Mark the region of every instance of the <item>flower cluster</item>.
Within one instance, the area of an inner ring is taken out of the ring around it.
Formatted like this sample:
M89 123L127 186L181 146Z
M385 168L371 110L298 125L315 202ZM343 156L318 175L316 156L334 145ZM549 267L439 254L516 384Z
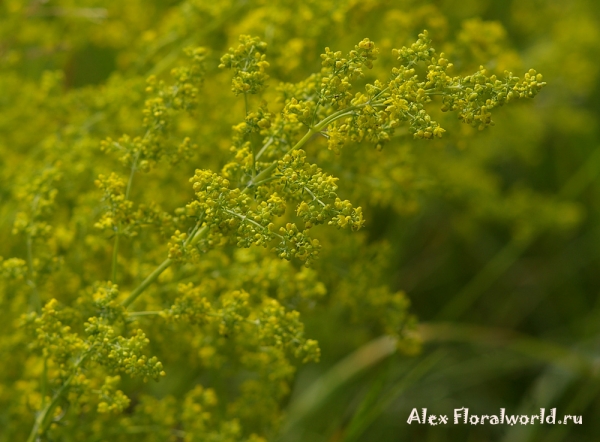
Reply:
M457 111L460 120L481 130L494 123L491 117L491 109L519 98L534 98L546 83L542 81L543 76L531 68L522 80L516 77L511 72L505 71L503 80L499 79L494 75L487 77L485 68L481 67L478 72L459 80L455 78L450 79L446 77L442 80L437 81L432 78L431 82L437 90L452 89L455 93L444 96L444 102L443 111Z
M21 259L17 258L11 258L4 260L0 255L0 278L8 280L13 280L20 281L24 279L27 273L27 265L25 261Z
M239 39L240 44L235 48L230 48L228 53L222 56L219 68L227 68L233 70L232 89L235 95L251 93L255 94L261 91L265 88L265 84L269 77L265 71L269 64L266 60L266 54L267 44L257 37L253 37L246 35L242 35Z
M291 115L304 124L322 131L328 140L328 147L336 153L349 141L358 142L365 140L379 148L389 141L403 121L408 123L410 132L416 138L430 139L440 137L445 131L430 115L426 108L436 95L442 95L442 111L451 110L457 112L459 119L481 129L493 124L490 110L517 98L533 98L545 84L541 75L532 70L521 80L507 71L505 82L493 75L488 77L484 69L470 76L449 76L446 71L454 66L442 54L438 58L426 30L416 42L409 47L394 50L393 54L400 65L392 69L390 79L386 82L377 80L365 86L365 92L350 93L353 80L363 75L362 66L370 68L378 50L371 41L364 40L343 59L341 53L328 50L322 55L324 68L320 86L315 83L318 77L313 76L303 83L304 92L298 95L292 86L285 89L286 114ZM425 80L421 78L417 69L422 63L429 63Z
M205 48L199 47L194 48L188 47L184 51L190 60L189 64L181 67L175 68L171 71L171 75L175 80L168 90L159 92L159 95L168 97L168 101L175 110L191 110L197 108L199 97L199 87L204 83L205 69L205 62L207 51ZM156 77L150 77L147 90L148 93L154 92L157 86ZM146 119L143 124L147 127L152 125L151 120L160 116L156 116L150 112L145 111Z
M336 192L338 179L324 173L317 165L306 163L306 153L301 149L285 155L278 165L277 173L281 175L280 183L288 197L301 200L296 209L296 214L303 219L307 228L327 222L340 228L350 227L354 231L360 229L364 223L361 208L354 208L349 201L341 201ZM332 199L333 203L325 203Z
M236 189L230 189L228 180L210 171L197 170L191 181L198 199L187 205L188 214L202 217L204 237L196 244L206 249L219 243L219 239L232 234L238 247L249 247L253 245L267 247L273 240L277 243L273 248L280 257L287 259L297 258L308 265L316 257L319 247L318 240L309 238L306 231L300 232L294 223L288 223L277 230L274 223L275 218L283 215L286 208L285 200L276 193L266 194L264 200L251 205L252 199L248 194ZM260 188L258 194L265 190Z
M354 49L348 53L347 58L344 58L341 51L333 51L325 47L325 53L321 55L323 68L321 79L321 87L319 95L319 101L323 104L330 104L336 109L347 107L353 95L350 91L352 86L352 82L364 76L363 68L373 69L373 60L376 60L379 53L379 49L375 47L374 42L366 38L361 41Z
M214 390L198 385L186 395L183 406L182 421L186 429L188 429L190 435L187 439L194 441L206 440L215 442L219 440L231 441L240 440L241 434L241 429L239 424L236 420L226 421L222 421L218 424L215 423L219 421L215 415L218 411L217 407L218 401ZM195 435L203 435L201 439Z
M184 321L197 325L216 329L221 336L233 338L247 332L256 337L256 345L273 348L290 353L293 357L301 359L305 363L312 360L317 361L321 352L316 341L304 337L304 326L299 319L299 313L295 311L289 311L276 300L268 297L257 305L253 305L249 293L243 290L235 290L221 293L212 303L210 299L216 297L215 287L210 285L196 286L192 284L181 284L178 289L179 295L172 306L161 313L164 317L177 321Z
M157 379L165 374L161 362L155 357L148 357L141 352L149 341L141 329L132 330L130 338L124 336L128 327L125 309L115 301L119 293L117 287L110 282L96 288L92 296L91 305L96 314L81 324L81 313L87 309L78 310L61 306L56 299L52 299L44 305L40 314L31 313L23 318L23 325L33 337L31 347L41 353L48 368L44 376L50 377L49 382L57 387L52 397L42 399L48 403L40 413L32 434L43 433L50 425L59 402L72 393L82 401L94 393L93 383L86 379L86 374L92 366L102 367L110 373L123 372L136 377ZM96 393L97 399L97 408L100 413L113 412L120 412L129 405L129 400L122 391L115 389L120 377L108 375L103 385Z
M303 363L311 361L318 361L320 357L320 351L317 341L310 339L305 339L303 335L304 327L299 318L300 314L296 311L288 311L274 299L269 299L265 303L255 321L258 327L258 338L263 345L276 347L286 350L292 350L295 357L301 358Z
M141 329L136 329L131 337L127 338L117 334L114 328L98 317L91 317L85 324L85 332L88 338L89 348L94 350L91 354L91 360L105 366L112 372L123 372L132 376L141 377L146 381L150 378L157 380L161 376L166 376L162 364L156 357L148 358L140 352L149 342L144 333Z
M94 224L96 228L116 235L120 235L130 237L138 235L142 227L149 225L153 225L165 230L172 226L173 217L162 210L157 204L153 202L148 205L140 204L136 209L133 202L127 198L127 191L125 180L114 173L107 177L101 174L96 181L96 186L103 192L103 201L105 205L105 210L98 221Z
M72 331L71 326L63 324L69 320L69 311L61 309L59 303L55 298L46 303L40 315L30 314L25 320L25 325L34 333L35 339L32 343L33 347L40 350L46 357L50 357L56 364L64 370L63 376L68 376L69 371L67 367L71 364L74 357L83 353L86 346L84 340L76 333Z
M119 225L128 226L134 223L133 206L133 202L126 199L125 192L126 185L124 180L114 173L109 176L100 175L96 181L96 185L103 193L103 199L107 206L108 210L104 213L99 221L95 225L95 227L102 230L117 231Z
M172 69L171 74L175 81L169 86L152 74L147 80L146 94L150 97L146 100L143 112L143 127L145 131L145 135L132 137L128 135L124 135L116 141L109 137L101 143L101 150L108 152L115 152L120 155L119 159L126 166L133 170L150 171L158 161L164 158L171 164L175 164L189 157L197 148L188 136L179 141L172 136L174 122L177 114L182 110L190 112L197 108L199 97L199 89L204 80L206 51L203 47L188 48L184 51L190 60L189 65Z
M97 409L99 413L113 413L117 414L123 412L130 404L130 399L120 390L116 388L121 379L119 375L115 376L107 376L104 383L101 388L99 394L99 398L100 402L98 404Z
M54 207L58 192L56 184L60 179L62 175L58 167L52 167L43 170L41 174L35 177L22 187L17 196L17 198L22 206L22 210L17 212L13 228L13 234L24 233L31 238L46 237L50 234L51 226L47 220Z

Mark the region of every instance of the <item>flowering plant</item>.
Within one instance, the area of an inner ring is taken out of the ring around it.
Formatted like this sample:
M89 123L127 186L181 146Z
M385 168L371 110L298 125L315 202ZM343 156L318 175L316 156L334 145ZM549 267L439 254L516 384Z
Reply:
M454 123L444 113L481 131L493 125L492 114L500 106L536 96L545 85L542 75L531 69L521 78L508 71L494 73L482 66L467 74L455 74L448 56L435 50L428 31L421 32L414 43L384 52L366 37L346 53L326 47L310 73L297 81L272 81L271 68L279 78L293 70L292 40L270 58L270 45L262 39L244 34L220 58L212 47L189 47L157 61L167 31L159 27L145 34L146 51L136 60L125 48L120 51L124 67L149 64L150 75L112 75L104 84L63 90L65 70L45 72L39 81L21 82L16 69L0 78L10 95L10 84L20 84L21 94L32 97L36 111L19 98L13 111L15 124L31 125L30 133L11 133L1 147L11 164L21 164L27 172L13 171L10 176L16 185L4 188L13 229L0 262L2 318L9 325L0 352L13 355L14 367L2 373L0 396L8 438L35 440L126 440L134 433L142 440L264 441L273 439L280 428L296 368L321 358L319 343L305 329L304 317L340 314L349 330L356 324L366 326L366 337L393 336L394 347L410 354L419 350L419 339L406 295L385 282L384 274L390 248L360 232L374 213L373 206L362 207L354 201L389 204L405 213L414 212L419 199L444 180L422 179L412 151L398 140L424 150L447 135L442 122ZM119 46L119 31L109 27L108 35L88 37ZM225 12L183 1L198 14L222 16ZM182 12L163 23L166 30L187 17ZM9 151L9 143L36 147L27 152ZM79 12L94 15L102 11L92 9ZM176 65L167 76L164 66Z

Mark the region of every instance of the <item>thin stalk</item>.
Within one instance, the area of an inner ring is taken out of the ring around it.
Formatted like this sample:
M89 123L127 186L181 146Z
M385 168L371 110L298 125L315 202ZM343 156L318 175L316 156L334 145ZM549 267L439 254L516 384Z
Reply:
M27 270L28 279L27 283L32 289L30 300L31 305L37 312L41 311L41 301L37 285L34 274L33 267L33 241L32 236L28 232L26 241L27 255L27 262L28 272Z
M132 293L121 303L124 307L128 307L136 299L168 268L169 268L174 261L168 258L160 264ZM196 231L194 235L188 238L188 240L183 244L193 246L197 244L201 238L205 236L208 232L208 227L205 226Z
M208 234L208 228L209 227L205 226L199 229L198 229L194 235L190 237L189 241L186 242L185 245L195 246L199 241L201 239L207 234Z
M375 101L381 96L386 93L389 89L389 87L386 87L372 97L371 101Z
M319 107L320 106L322 97L319 97L319 100L318 100L316 105L311 119L311 125L314 125L315 118L316 118Z
M131 317L144 316L153 316L160 315L161 313L161 311L142 311L138 312L132 312L127 315Z
M246 215L242 215L233 211L229 210L224 210L229 214L238 217L242 222L246 221L264 231L265 230L269 231L268 230L268 228L247 217ZM275 236L279 238L283 241L285 241L285 238L277 233L271 232Z
M259 186L260 185L274 180L281 177L281 175L276 175L254 183L255 186Z
M304 191L305 189L313 199L313 201L317 201L322 207L326 207L326 204L320 200L320 199L315 196L313 192L309 190L305 185L304 187Z
M367 106L376 107L381 107L384 105L382 100L378 100L371 102L371 101L361 104L355 106L351 106L347 108L337 111L325 118L313 128L319 131L326 127L326 126L339 119L344 117L353 115L354 111L362 108Z
M115 238L113 246L111 277L111 282L116 283L117 281L117 269L118 253L120 238L120 232L119 234L120 226L120 222L115 235Z
M67 390L77 374L78 369L91 353L91 347L79 359L74 366L73 372L62 385L54 395L50 402L43 408L37 416L30 434L26 442L34 442L38 439L39 435L43 434L47 429L51 422L50 418L52 413L58 404L58 403Z
M255 177L257 172L256 167L256 157L257 157L255 152L254 145L251 139L250 140L250 147L252 155L252 174L253 178ZM245 119L247 118L249 113L248 94L244 93L245 115ZM249 138L251 138L251 133Z
M43 370L42 373L41 379L41 383L42 407L44 406L46 401L47 387L47 356L44 356Z
M257 159L261 158L260 157L269 146L274 142L274 138L272 136L267 143L266 142L258 153L257 152L256 159Z
M116 283L117 281L118 254L119 247L121 227L122 227L121 223L119 222L115 236L115 242L114 240L112 259L111 282ZM139 153L136 155L132 164L130 173L128 181L126 188L125 196L125 200L128 200L129 198L133 180L137 166L137 162L139 157ZM148 131L145 136L146 138Z
M353 107L351 108L342 110L335 113L323 119L319 124L315 126L315 129L319 131L325 128L326 126L335 121L346 116L352 116L357 108Z
M173 262L173 259L168 258L160 264L131 294L121 303L124 307L128 307L133 301L145 291L147 287L151 285Z
M257 182L269 177L270 174L275 170L277 166L277 162L273 162L272 164L263 170L250 181L247 186L241 193L247 193L250 187L252 187ZM301 147L316 133L319 131L311 127L304 136L291 148L286 153L286 154Z
M318 133L328 125L341 118L353 115L354 111L368 105L375 107L379 107L383 105L383 102L372 102L374 103L369 102L355 106L352 106L333 113L319 122L316 126L310 128L300 140L285 153L287 154L305 145L314 134ZM243 193L247 193L248 189L253 186L258 182L268 177L277 166L277 162L275 162L263 170L250 181L242 192Z
M139 157L139 153L137 153L132 164L130 174L127 185L126 189L125 198L127 200L129 199L131 188L134 176L137 169L137 164Z

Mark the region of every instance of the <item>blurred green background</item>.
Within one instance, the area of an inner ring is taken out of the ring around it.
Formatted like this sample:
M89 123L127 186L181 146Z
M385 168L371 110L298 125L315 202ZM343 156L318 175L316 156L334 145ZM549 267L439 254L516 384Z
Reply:
M64 77L56 91L49 81L48 96L60 96L75 91L98 95L98 100L117 101L103 85L168 72L188 44L210 47L214 61L243 33L261 36L269 45L271 83L300 80L319 68L319 55L325 46L346 51L366 36L382 47L381 63L372 76L389 73L390 49L410 43L422 29L428 29L436 47L448 54L457 72L468 73L483 65L493 72L508 69L521 76L531 67L542 73L548 85L536 99L495 113L496 126L481 133L459 124L452 116L438 115L448 132L444 139L426 144L398 136L381 154L364 147L349 146L339 158L325 153L320 160L326 168L349 182L346 195L366 208L366 244L375 249L386 246L386 259L381 262L381 281L408 294L424 344L418 356L397 355L387 340L368 341L375 333L366 325L349 326L345 312L322 308L305 318L308 335L319 340L323 353L322 363L301 368L288 406L290 413L281 441L545 441L600 441L600 357L600 129L600 8L595 0L437 1L250 1L39 1L5 0L0 3L0 185L0 238L4 256L18 255L20 248L11 237L13 184L19 180L17 165L44 160L39 146L55 129L93 123L53 108L49 99L28 92L27 84L43 83L44 71L59 71ZM407 425L412 408L427 408L432 414L450 414L462 406L477 414L537 414L540 408L584 417L582 425ZM202 116L213 139L226 139L236 118L214 107ZM126 131L127 125L111 128L106 116L127 112L116 108L106 112L89 132L92 140ZM318 270L326 274L338 250L324 251ZM60 104L76 115L77 99ZM179 171L184 186L193 167ZM43 111L56 116L53 121L36 117ZM351 269L351 279L362 273L360 266ZM139 101L139 87L128 92ZM210 163L222 161L204 153ZM219 96L207 91L207 100ZM60 155L69 156L68 144Z

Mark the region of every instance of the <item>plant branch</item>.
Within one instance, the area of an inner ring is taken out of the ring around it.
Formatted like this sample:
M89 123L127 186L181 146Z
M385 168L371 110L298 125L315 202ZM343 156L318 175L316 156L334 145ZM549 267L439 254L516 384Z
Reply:
M168 257L135 289L131 293L121 304L125 307L128 307L136 299L168 268L169 268L174 261ZM208 232L208 227L204 226L196 231L197 232L188 238L188 240L183 244L193 246L197 244L201 238L205 236Z
M79 359L74 365L73 372L56 392L50 402L41 410L37 416L30 434L26 442L36 442L41 434L44 434L51 422L49 418L56 407L59 401L66 392L77 374L78 369L89 356L92 350L91 346Z
M286 152L286 154L302 147L316 134L320 133L323 128L335 121L346 116L352 115L354 111L367 105L376 106L380 106L383 104L379 102L372 103L368 102L357 106L353 106L336 112L325 118L315 126L308 129L305 135L293 146ZM173 262L174 261L168 258L159 265L122 303L123 306L127 307L145 291ZM258 183L271 179L270 175L276 168L278 163L276 161L253 177L243 190L242 194L248 193L249 189ZM185 244L191 246L196 245L201 238L208 233L208 227L205 226L197 231ZM244 217L242 215L232 212L235 216Z

